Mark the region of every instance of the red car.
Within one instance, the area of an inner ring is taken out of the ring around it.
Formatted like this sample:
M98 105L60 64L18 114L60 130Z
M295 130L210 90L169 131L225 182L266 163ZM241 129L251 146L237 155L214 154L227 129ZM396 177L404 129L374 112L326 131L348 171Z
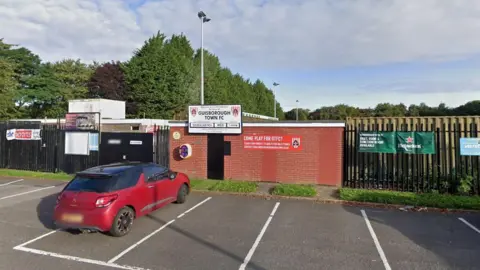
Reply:
M190 181L187 175L175 172L159 165L151 163L127 162L95 167L78 173L64 188L58 196L54 212L54 222L58 227L66 229L77 229L83 231L94 231L107 232L113 236L124 236L130 232L134 219L142 216L173 202L182 203L186 202L186 197L190 192Z

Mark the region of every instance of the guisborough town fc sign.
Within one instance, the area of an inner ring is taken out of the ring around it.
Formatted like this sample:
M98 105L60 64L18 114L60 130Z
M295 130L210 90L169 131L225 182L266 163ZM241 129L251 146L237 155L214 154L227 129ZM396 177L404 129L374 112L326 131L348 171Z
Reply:
M188 125L189 133L208 133L231 134L242 134L242 110L241 105L196 105L194 106L189 106L189 118Z

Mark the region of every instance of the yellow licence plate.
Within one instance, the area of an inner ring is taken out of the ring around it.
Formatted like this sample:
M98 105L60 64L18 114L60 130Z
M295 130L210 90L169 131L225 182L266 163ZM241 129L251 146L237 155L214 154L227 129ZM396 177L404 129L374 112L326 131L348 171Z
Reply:
M68 222L77 223L81 223L83 220L83 216L79 214L63 214L62 219L63 221Z

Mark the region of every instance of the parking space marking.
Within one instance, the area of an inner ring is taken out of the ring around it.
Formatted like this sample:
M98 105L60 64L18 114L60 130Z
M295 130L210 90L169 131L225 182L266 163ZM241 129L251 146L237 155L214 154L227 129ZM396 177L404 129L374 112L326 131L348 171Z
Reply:
M55 233L60 230L56 229L58 230L54 230L39 236L33 239L19 245L14 247L13 249L15 249L23 247L39 240Z
M129 247L113 258L108 261L108 263L113 263L138 246L159 232L167 227L174 222L177 219L173 219L156 230L143 238L139 241ZM182 216L185 214L190 212L201 205L210 200L213 197L209 197L194 206L184 212L180 215L178 216Z
M11 198L27 194L36 192L52 188L56 187L54 186L47 186L49 187L45 187L37 189L32 190L25 192L15 194L3 197L0 198L0 200L8 199Z
M15 183L19 182L24 181L24 179L21 179L17 180L1 184L0 183L0 187L9 185Z
M72 256L55 253L36 249L29 248L21 246L19 248L18 246L13 249L17 250L35 254L47 256L64 259L72 261L75 261L83 263L87 263L96 265L109 267L114 268L129 270L148 270L148 269L132 266L115 264L102 261Z
M462 218L458 218L458 219L473 230L480 234L480 229L479 229L464 219Z
M175 221L175 218L155 231L143 238L139 241L122 252L107 262L103 261L61 254L53 252L47 251L32 248L24 247L41 239L60 231L60 229L54 230L39 236L26 242L16 246L12 249L20 251L63 259L85 263L121 269L132 270L149 270L144 268L126 265L115 264L114 262L139 245L147 240L154 235L168 226ZM182 213L184 214L188 213L206 202L213 197L209 197L195 205ZM33 190L36 191L47 189L43 188L38 190ZM21 194L16 194L17 196Z
M249 251L242 264L241 266L240 264L239 270L244 270L251 259L262 238L266 231L272 219L280 204L280 202L277 202L274 207L270 215L267 220L256 239L253 245Z
M370 222L365 210L362 209L361 212L363 217L365 221L372 238L374 242L378 252L381 258L383 263L386 270L391 270L391 268L390 266L383 250Z

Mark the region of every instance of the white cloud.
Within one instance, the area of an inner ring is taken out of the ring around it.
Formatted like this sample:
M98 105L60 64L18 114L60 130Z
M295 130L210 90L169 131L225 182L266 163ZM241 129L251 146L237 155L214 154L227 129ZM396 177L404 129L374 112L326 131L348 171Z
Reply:
M303 69L330 68L346 66L382 65L396 62L427 61L441 61L466 58L480 54L480 1L464 0L261 0L98 0L0 0L0 32L7 42L20 44L29 48L48 61L79 57L85 61L127 60L131 55L133 50L141 46L144 40L159 30L167 35L184 32L189 38L195 48L200 46L200 22L196 15L199 10L203 10L213 19L205 27L205 47L219 56L223 64L232 68L235 72L243 70L255 75L263 69L290 69L299 72ZM368 101L362 97L362 103L367 105ZM413 89L418 86L401 86Z
M80 57L86 60L108 61L114 59L125 60L149 36L159 30L168 34L183 32L188 35L194 45L198 48L200 24L196 14L202 8L213 20L205 26L205 45L220 56L226 62L241 66L293 68L309 68L351 65L381 64L400 61L431 60L458 58L480 53L480 1L462 0L394 0L388 1L366 0L272 0L268 1L256 0L204 0L200 1L192 0L133 1L105 0L0 0L0 31L8 41L27 45L47 60L54 60L64 57ZM135 12L127 4L143 2Z

